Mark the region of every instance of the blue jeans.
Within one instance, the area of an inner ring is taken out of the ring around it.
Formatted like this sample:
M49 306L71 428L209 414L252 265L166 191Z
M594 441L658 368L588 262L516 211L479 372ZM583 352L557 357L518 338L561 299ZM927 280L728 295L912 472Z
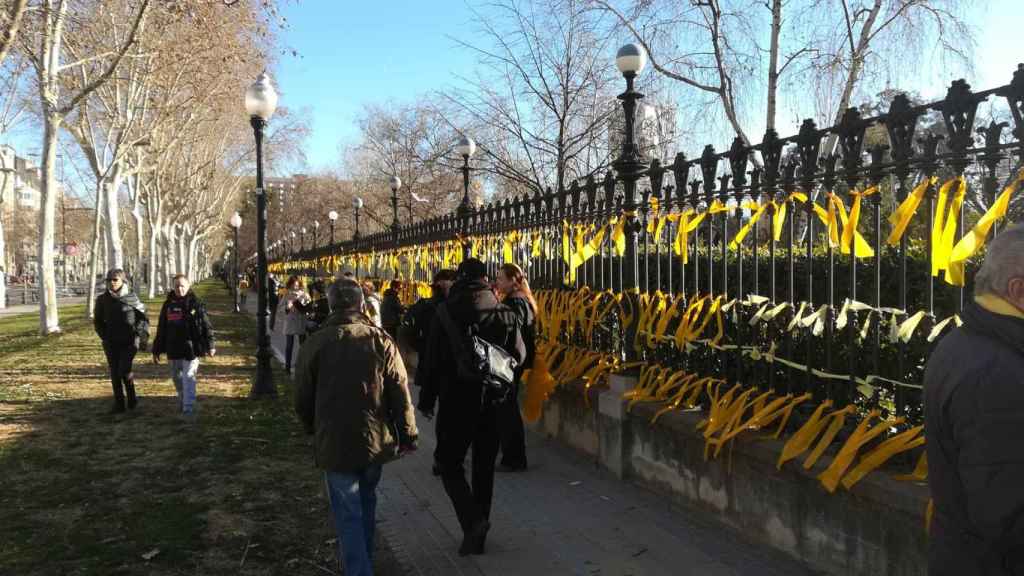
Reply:
M179 409L182 414L191 414L195 411L196 391L196 375L199 365L199 358L195 358L191 360L183 359L173 359L169 360L170 368L173 381L178 394Z
M344 568L344 575L349 576L373 576L372 562L374 549L374 537L376 502L376 488L381 478L382 468L379 464L354 473L325 472L325 483L338 541L338 557Z

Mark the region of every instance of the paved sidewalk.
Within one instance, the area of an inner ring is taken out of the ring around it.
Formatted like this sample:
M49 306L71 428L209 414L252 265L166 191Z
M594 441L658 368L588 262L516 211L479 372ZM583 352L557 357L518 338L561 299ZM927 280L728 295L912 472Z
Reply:
M742 536L710 519L670 504L665 498L615 478L575 452L532 434L528 435L529 472L498 475L486 556L459 557L456 550L462 538L456 517L439 478L431 475L432 455L435 446L433 426L419 415L420 450L386 467L379 489L379 522L381 531L409 575L521 575L532 576L565 575L601 576L698 575L798 576L815 573L773 549L744 541ZM271 338L279 361L283 359L284 338L278 329ZM256 309L250 296L247 308L252 312Z

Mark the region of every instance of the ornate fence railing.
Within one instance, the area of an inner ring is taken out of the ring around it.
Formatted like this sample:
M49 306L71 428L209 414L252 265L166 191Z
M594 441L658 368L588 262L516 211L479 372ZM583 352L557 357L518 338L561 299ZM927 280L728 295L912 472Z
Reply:
M346 267L374 277L425 281L436 268L453 267L468 253L485 261L493 272L507 260L522 266L541 297L551 372L581 376L558 363L569 361L591 366L591 377L638 361L645 376L633 399L703 405L718 420L739 410L735 426L750 424L743 410L788 425L815 424L814 406L845 407L897 427L920 424L922 370L933 341L958 322L985 239L999 232L1024 167L1024 64L1005 86L974 93L964 81L954 82L940 101L915 106L903 95L895 96L885 114L867 118L851 107L837 125L823 129L806 119L797 134L783 139L770 129L759 144L746 146L738 137L725 152L708 145L699 156L676 155L670 164L636 162L631 125L627 127L626 148L614 171L572 182L567 189L502 200L463 212L276 259L271 271L309 273ZM977 126L981 103L990 101L994 117L1008 119ZM942 122L924 129L922 119L937 113ZM735 387L727 399L722 382ZM699 378L671 378L682 372ZM824 152L834 140L835 153Z

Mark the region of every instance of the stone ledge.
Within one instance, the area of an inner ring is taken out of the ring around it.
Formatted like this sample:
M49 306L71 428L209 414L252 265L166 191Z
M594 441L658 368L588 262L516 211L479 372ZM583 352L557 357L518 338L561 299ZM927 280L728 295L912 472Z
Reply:
M619 476L664 494L683 505L704 510L756 540L763 541L831 574L914 575L925 573L927 544L923 516L928 497L925 484L895 481L886 470L872 472L849 491L841 487L830 495L815 478L831 460L828 456L808 471L803 469L801 457L776 470L776 463L784 442L745 434L732 441L716 459L704 461L704 438L695 428L704 415L698 411L675 411L662 415L656 424L649 424L659 405L639 404L627 413L619 391L628 389L628 382L615 382L615 389L586 389L581 381L559 387L546 402L542 418L532 427L586 454Z

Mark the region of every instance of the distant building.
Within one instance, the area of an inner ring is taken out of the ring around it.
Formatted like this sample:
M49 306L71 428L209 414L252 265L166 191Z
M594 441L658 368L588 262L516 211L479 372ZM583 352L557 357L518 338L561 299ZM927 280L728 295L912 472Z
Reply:
M37 232L33 225L41 206L41 169L30 159L20 156L12 146L0 144L0 216L3 220L4 228L4 253L0 262L8 271L15 272L31 269L35 261ZM59 196L64 188L58 180L55 193Z

